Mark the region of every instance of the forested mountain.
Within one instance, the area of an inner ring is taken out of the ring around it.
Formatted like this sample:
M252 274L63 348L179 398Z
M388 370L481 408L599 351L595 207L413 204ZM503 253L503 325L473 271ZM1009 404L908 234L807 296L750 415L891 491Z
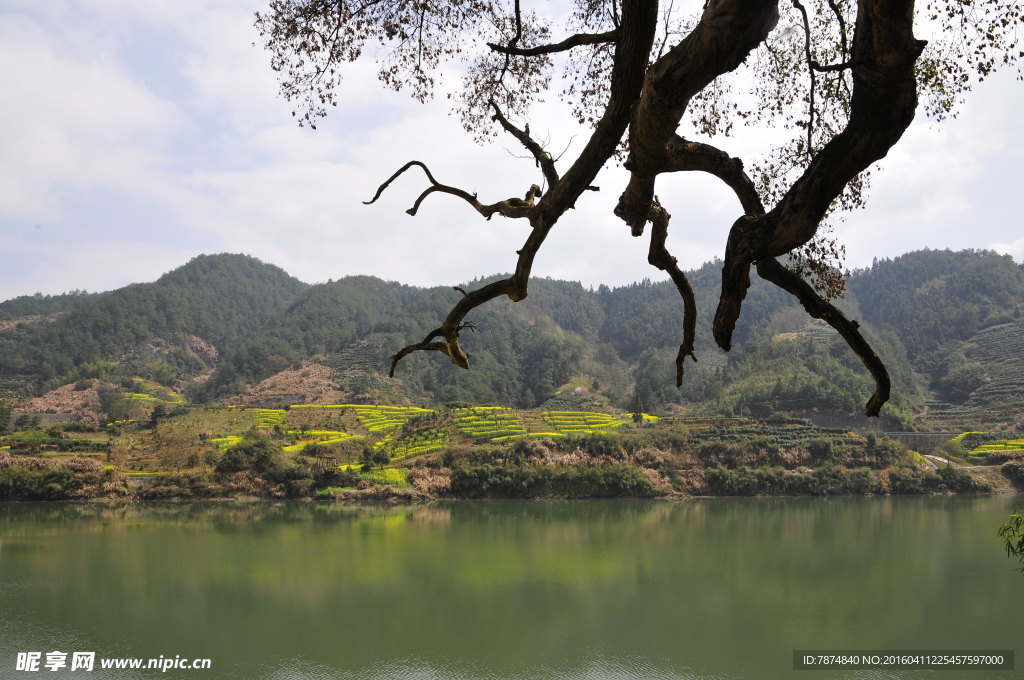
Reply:
M101 360L119 361L154 344L172 350L166 353L176 363L201 370L202 361L190 350L190 338L196 338L220 351L247 335L258 332L288 307L307 286L278 268L244 255L215 255L198 257L152 283L132 285L106 294L90 296L49 323L9 329L0 338L0 375L26 374L39 381L46 381L72 373L85 364Z
M927 250L909 253L891 260L876 261L871 268L854 272L848 287L861 303L862 319L876 328L888 329L900 338L915 369L920 372L931 391L929 414L935 421L1007 420L1022 413L1024 398L1024 269L1011 258L987 251L970 250L957 252Z
M529 298L517 305L502 299L475 311L462 338L473 368L458 370L440 353L417 353L404 360L395 379L386 378L391 354L435 328L460 292L450 287L418 288L359 275L309 287L273 266L243 255L202 256L150 283L133 285L110 293L20 298L0 304L0 381L31 383L36 391L85 378L122 379L139 376L188 390L191 399L211 401L229 397L283 370L312 361L334 368L338 390L352 398L389 401L498 403L522 407L585 400L652 411L681 407L692 413L859 412L872 387L865 369L831 329L809 317L786 293L755 279L736 329L732 353L719 352L709 335L722 265L714 261L690 273L698 303L698 363L688 362L682 390L674 386L674 357L680 341L682 305L672 283L645 281L624 287L589 290L576 283L543 279L533 282ZM917 412L948 417L1013 419L1024 410L1024 345L1014 338L1024 337L1024 272L1011 258L986 251L924 251L881 262L852 274L842 307L860 321L894 376L894 399L886 411L909 423Z
M60 295L45 295L39 294L19 297L0 303L0 321L8 321L36 317L50 317L68 312L84 303L94 299L100 295L95 293L91 294L83 290L76 290Z
M986 251L923 250L906 254L891 260L874 261L872 268L855 271L848 282L849 291L861 304L861 318L877 328L891 329L899 335L912 359L921 359L950 342L966 340L984 327L1022 320L1021 293L1024 289L1024 270L1009 257Z
M238 344L226 354L201 394L205 399L223 397L239 391L243 385L264 378L283 367L313 356L351 378L350 392L370 392L390 366L388 357L410 341L424 336L437 325L458 292L449 287L421 289L358 275L311 288L260 334ZM480 332L467 340L467 349L473 354L473 371L454 370L442 355L415 357L400 367L401 391L420 397L450 401L463 399L523 405L540 403L577 371L585 343L575 332L565 330L538 305L516 306L506 300L480 310L472 320ZM580 284L539 282L549 301L564 297L573 286L582 295ZM556 305L552 307L572 315L571 304Z

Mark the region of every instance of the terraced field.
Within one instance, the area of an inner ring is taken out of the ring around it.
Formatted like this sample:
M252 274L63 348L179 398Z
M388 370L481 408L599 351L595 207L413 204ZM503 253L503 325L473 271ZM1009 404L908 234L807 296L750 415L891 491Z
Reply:
M290 453L297 453L301 451L312 444L327 445L338 443L359 437L359 436L336 430L289 430L284 433L299 438L296 444L283 447L284 451Z
M449 417L432 409L418 407L356 404L296 404L283 408L255 408L243 406L228 406L238 420L229 428L217 428L205 441L223 451L243 441L247 422L262 430L273 430L291 440L282 449L288 454L300 453L311 445L332 445L364 437L372 450L386 452L392 462L443 450L451 444L452 435L459 434L481 442L501 444L517 439L577 436L608 431L632 423L632 415L617 416L589 411L563 411L519 412L507 407L493 406L476 406L452 409ZM658 422L657 418L642 413L642 421L648 424ZM409 427L411 420L428 417L425 422ZM337 413L326 417L314 415L327 410ZM289 414L296 414L295 422L289 424Z
M330 445L364 437L365 435L338 429L323 429L307 428L305 424L302 429L282 429L287 425L289 410L348 410L354 413L360 426L368 432L370 437L385 435L373 444L373 450L386 450L393 461L402 460L409 457L439 450L448 445L448 432L441 430L419 432L404 436L399 430L414 418L436 414L434 410L415 407L347 404L325 405L297 404L285 409L253 409L253 424L260 429L279 428L282 434L294 439L295 443L282 447L286 453L298 453L312 445ZM228 434L207 440L219 449L224 450L242 442L242 434ZM243 408L231 405L231 409Z
M491 441L501 441L526 435L526 429L523 423L513 410L505 407L491 406L477 406L479 407L458 408L453 410L453 417L457 427L463 432L471 437L478 439L487 439Z
M256 409L254 420L256 427L263 429L270 429L277 425L282 425L286 422L287 416L287 412L283 409Z
M0 376L0 401L9 399L15 401L25 397L27 390L26 390L29 380L27 377L11 376Z
M197 451L200 455L211 446L223 451L240 443L251 426L274 431L286 454L300 454L312 445L333 445L358 440L358 445L334 450L342 459L341 470L361 472L360 450L387 454L384 470L414 457L446 451L456 441L465 444L467 439L483 446L503 444L520 439L583 437L626 429L642 438L647 428L664 429L679 438L681 445L699 447L708 442L741 443L757 439L770 442L780 448L794 448L824 438L836 442L863 446L864 438L838 428L822 428L800 419L761 420L746 418L660 418L640 413L641 430L632 430L637 420L632 413L617 414L567 410L521 411L499 406L472 406L443 411L417 407L355 404L308 405L298 404L283 408L257 408L241 406L207 410L189 415L192 431L203 432ZM981 458L993 451L1010 451L1024 447L1024 440L1005 437L1000 441L989 433L967 432L960 439L962 448ZM160 427L177 428L172 419ZM138 439L145 430L139 429L130 435Z
M225 450L236 445L242 441L242 437L235 435L225 436L207 440L221 450Z
M391 434L373 445L374 450L382 450L388 453L392 462L395 462L416 456L441 450L447 447L449 443L449 437L446 431L439 429L429 429L394 439Z
M1010 439L996 440L976 447L970 451L972 456L984 456L990 453L1024 453L1024 438L1020 439Z
M743 418L731 418L727 419L707 419L693 422L690 436L691 442L697 445L708 442L742 442L754 439L764 439L781 448L797 447L818 439L828 439L838 444L855 444L863 442L863 437L849 433L841 428L830 428L818 427L799 420L779 421L777 422Z
M381 369L381 357L387 354L380 345L368 343L350 345L336 353L329 354L323 363L339 371L358 369L370 371Z
M985 432L969 431L952 438L951 443L959 446L961 450L966 450L971 458L986 458L990 454L1024 454L1024 438L1012 435L1008 438L1006 432Z
M170 404L182 404L186 402L183 397L172 389L155 382L136 377L131 379L139 392L126 393L126 397L129 401L140 402L145 402L155 404L161 403Z
M366 481L377 484L401 487L409 487L408 470L404 468L382 468L373 470L357 472L355 476Z
M435 410L415 407L355 405L348 405L356 414L361 424L371 433L387 432L401 427L413 418L435 414Z
M927 420L938 426L961 427L975 423L979 424L1013 420L1024 410L1024 323L1006 323L983 329L973 336L963 347L968 359L979 362L985 367L989 380L976 389L963 404L952 404L936 401L929 401Z
M544 420L558 431L564 434L592 434L606 431L629 424L626 420L608 414L582 411L546 411L541 414Z

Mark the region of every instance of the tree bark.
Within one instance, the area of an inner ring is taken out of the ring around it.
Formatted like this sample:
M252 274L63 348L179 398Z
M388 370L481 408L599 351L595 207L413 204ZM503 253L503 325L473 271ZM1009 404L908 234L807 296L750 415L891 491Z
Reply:
M852 51L853 90L850 119L846 127L817 154L803 174L770 212L760 216L743 216L731 228L724 261L722 291L713 327L716 342L724 349L729 349L733 330L749 285L750 265L761 258L782 255L810 241L830 207L853 178L885 155L900 138L914 117L917 101L914 65L925 44L913 37L913 0L860 0Z

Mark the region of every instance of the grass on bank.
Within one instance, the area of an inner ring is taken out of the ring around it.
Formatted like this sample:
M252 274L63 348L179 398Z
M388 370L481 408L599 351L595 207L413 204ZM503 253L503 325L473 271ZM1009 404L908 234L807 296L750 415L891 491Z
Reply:
M315 486L311 472L324 461L351 481L460 496L615 495L655 495L663 493L760 494L797 493L914 493L973 489L955 470L936 470L920 455L870 435L862 436L836 428L820 428L799 419L704 418L700 419L661 418L580 411L525 412L496 406L470 406L448 410L343 404L319 406L299 405L278 409L247 407L180 407L160 418L120 424L107 430L60 437L42 431L10 434L0 440L0 453L16 461L23 455L63 457L55 446L99 446L101 450L90 453L116 470L172 497L177 487L190 494L202 488L247 488L252 493L302 494ZM970 431L950 438L978 459L1023 454L1024 438ZM274 448L273 464L226 465L222 462L238 448L263 439ZM238 474L262 480L242 483ZM233 474L235 487L220 484ZM34 440L37 448L31 451L21 448Z

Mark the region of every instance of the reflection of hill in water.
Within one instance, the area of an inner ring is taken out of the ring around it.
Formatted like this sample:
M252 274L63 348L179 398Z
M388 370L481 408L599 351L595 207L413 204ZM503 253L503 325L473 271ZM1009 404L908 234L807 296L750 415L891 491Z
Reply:
M205 503L105 506L0 504L0 589L5 614L0 624L0 656L7 658L20 649L94 649L107 656L187 655L214 659L204 678L274 677L385 678L400 672L429 678L600 678L613 671L630 678L730 677L789 678L792 648L824 648L837 639L852 648L883 649L897 640L909 647L1013 648L1023 597L1017 574L994 542L994 527L1006 517L1007 498L698 499L686 501L448 502L416 506L355 507L313 503Z

